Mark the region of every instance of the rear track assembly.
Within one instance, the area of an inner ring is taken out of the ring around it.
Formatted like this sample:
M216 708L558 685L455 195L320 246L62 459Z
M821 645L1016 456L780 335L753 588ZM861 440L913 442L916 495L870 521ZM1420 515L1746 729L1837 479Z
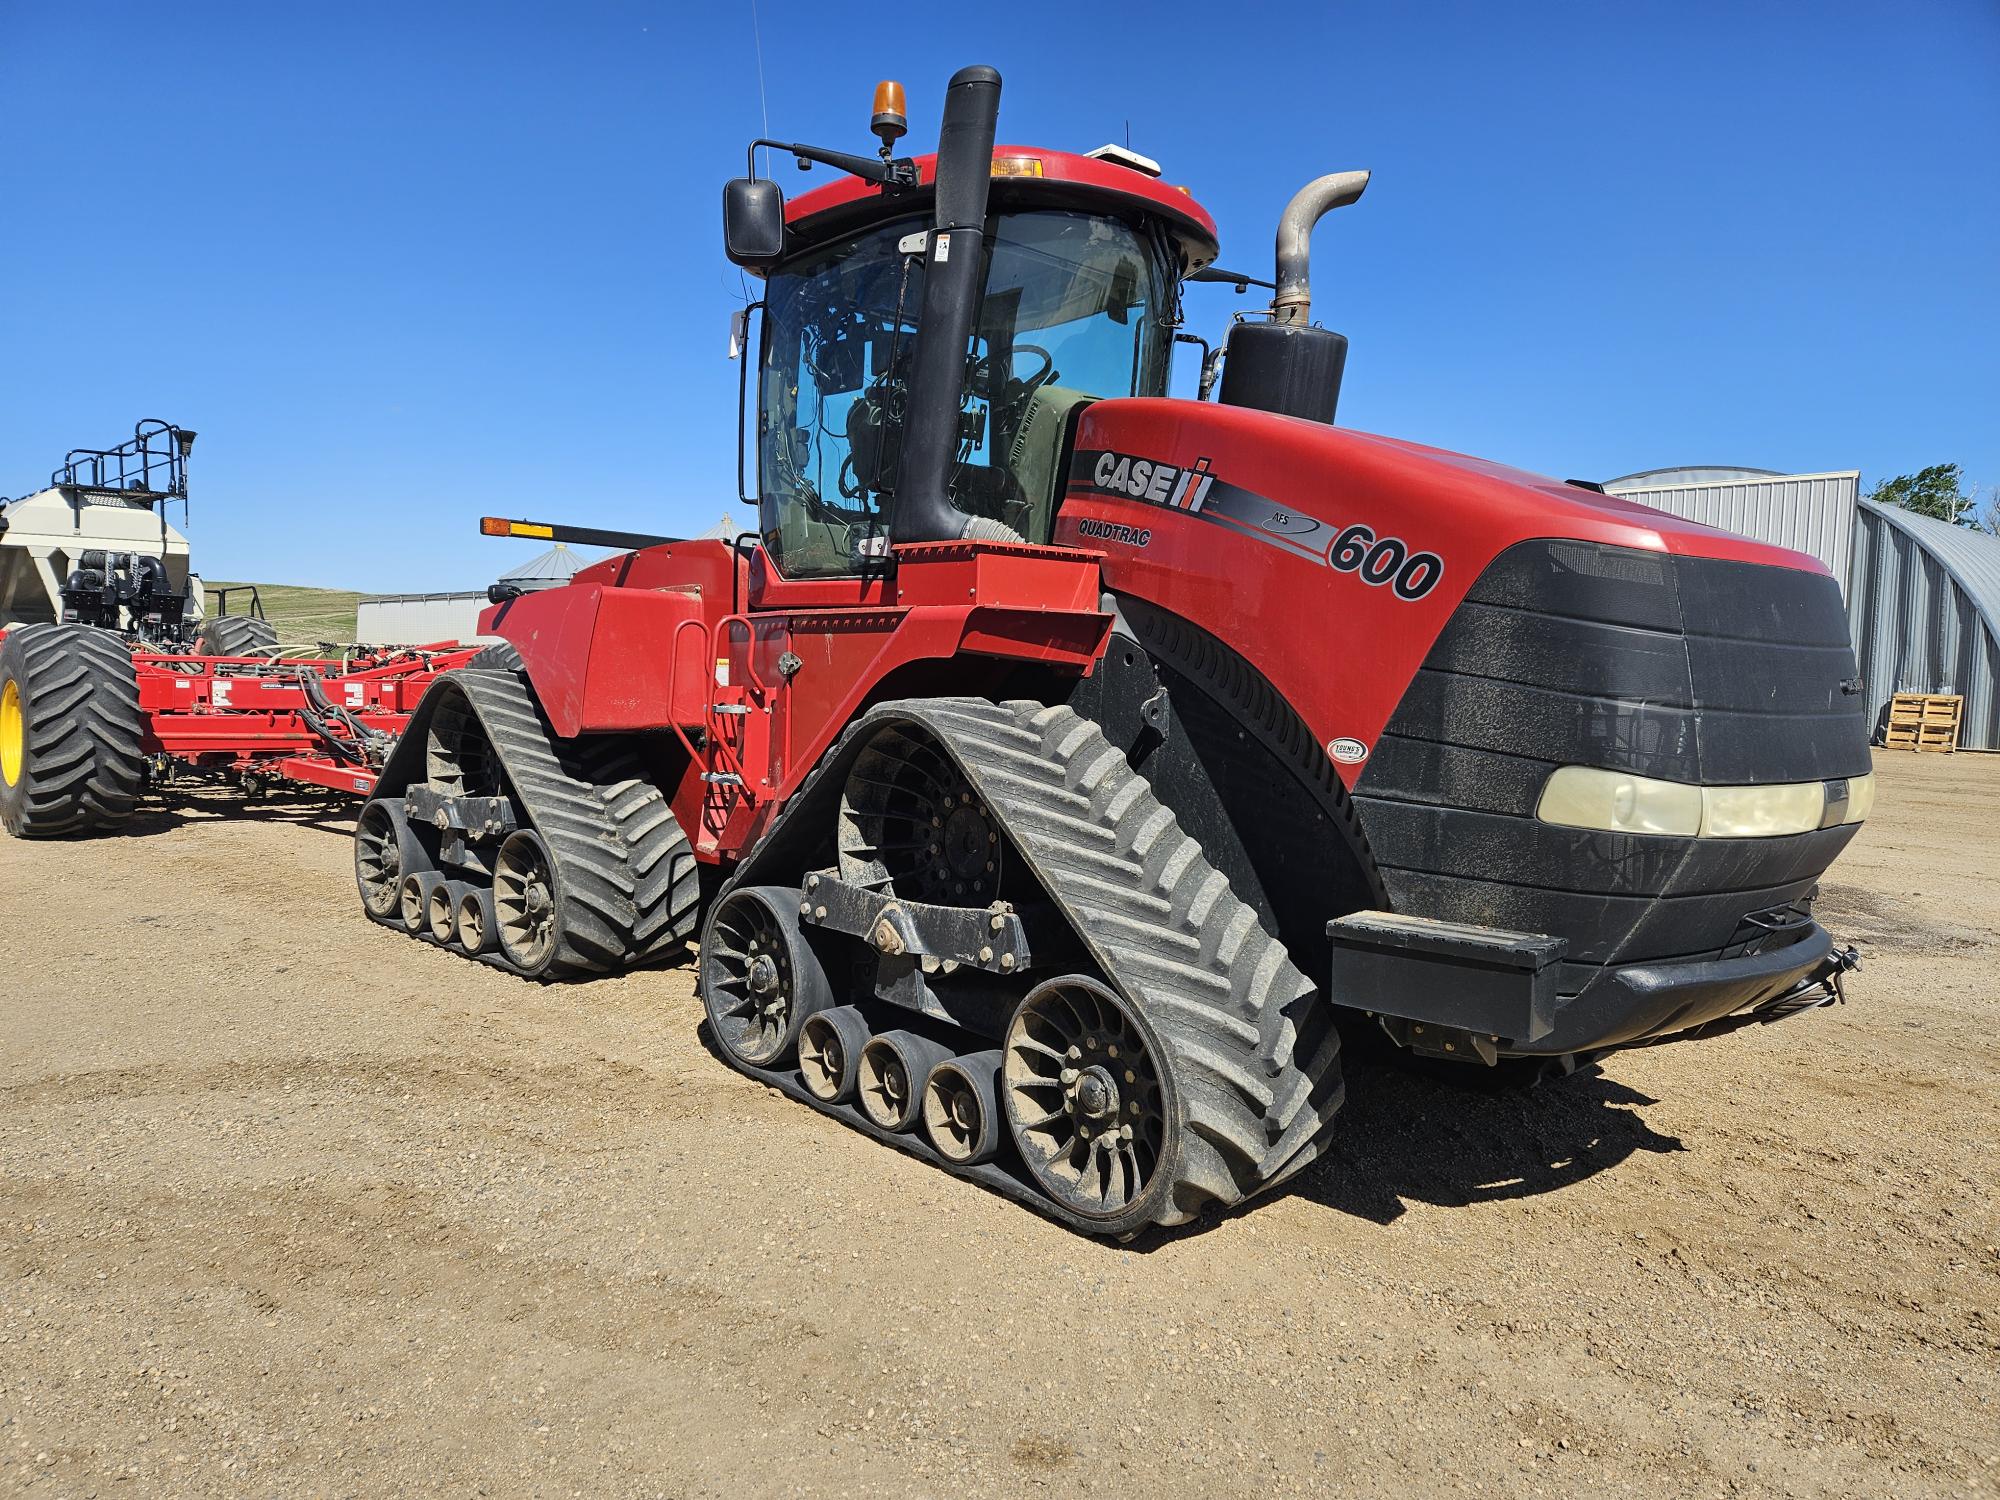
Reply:
M622 969L676 952L692 935L699 895L696 867L688 842L660 791L643 776L632 747L620 739L561 741L553 735L521 676L501 657L482 656L487 663L439 678L386 766L356 835L357 880L368 916L526 977L553 979ZM383 892L382 881L435 871L458 887L437 918L412 931Z

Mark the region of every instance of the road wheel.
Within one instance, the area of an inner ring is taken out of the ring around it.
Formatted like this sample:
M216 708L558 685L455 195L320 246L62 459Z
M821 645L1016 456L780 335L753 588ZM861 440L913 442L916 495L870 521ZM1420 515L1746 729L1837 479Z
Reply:
M268 621L248 616L225 615L206 620L197 635L197 650L200 655L230 657L263 654L278 644L277 631Z
M30 625L11 631L0 648L0 824L16 837L31 838L89 834L113 829L129 819L144 781L143 716L140 709L136 673L128 644L111 632L75 625Z

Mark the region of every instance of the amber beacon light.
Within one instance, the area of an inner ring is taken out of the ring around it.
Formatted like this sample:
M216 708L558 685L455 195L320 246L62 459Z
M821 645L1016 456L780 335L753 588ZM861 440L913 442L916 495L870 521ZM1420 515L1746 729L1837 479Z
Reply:
M874 95L871 129L882 142L882 153L886 158L896 141L906 133L908 128L904 87L894 80L885 80L877 84Z

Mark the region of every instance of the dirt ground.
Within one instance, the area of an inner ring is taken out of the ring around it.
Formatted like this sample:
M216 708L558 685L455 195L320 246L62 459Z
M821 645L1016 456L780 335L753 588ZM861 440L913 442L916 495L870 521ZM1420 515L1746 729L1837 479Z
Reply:
M1125 1247L1090 1242L839 1127L725 1069L702 1046L689 974L675 969L556 989L527 985L368 925L357 912L345 816L223 816L197 801L145 816L130 837L0 849L0 1493L46 1495L1432 1494L1965 1495L2000 1490L2000 983L2000 757L1882 755L1878 814L1833 873L1822 910L1867 956L1848 1006L1704 1044L1639 1051L1531 1096L1498 1096L1395 1075L1353 1078L1339 1151L1288 1193L1203 1228Z

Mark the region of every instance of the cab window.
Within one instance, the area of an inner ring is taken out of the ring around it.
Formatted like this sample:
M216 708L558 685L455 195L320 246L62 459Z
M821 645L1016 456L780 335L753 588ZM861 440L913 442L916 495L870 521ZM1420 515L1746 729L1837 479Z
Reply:
M967 368L960 449L950 485L953 502L968 512L999 520L1029 540L1047 541L1060 482L1057 468L1068 420L1078 406L1097 397L1165 394L1175 272L1161 240L1116 218L1051 210L997 216ZM758 438L761 531L779 571L790 577L854 574L886 554L910 356L922 299L923 261L898 247L923 221L906 218L814 252L770 276L766 299Z

